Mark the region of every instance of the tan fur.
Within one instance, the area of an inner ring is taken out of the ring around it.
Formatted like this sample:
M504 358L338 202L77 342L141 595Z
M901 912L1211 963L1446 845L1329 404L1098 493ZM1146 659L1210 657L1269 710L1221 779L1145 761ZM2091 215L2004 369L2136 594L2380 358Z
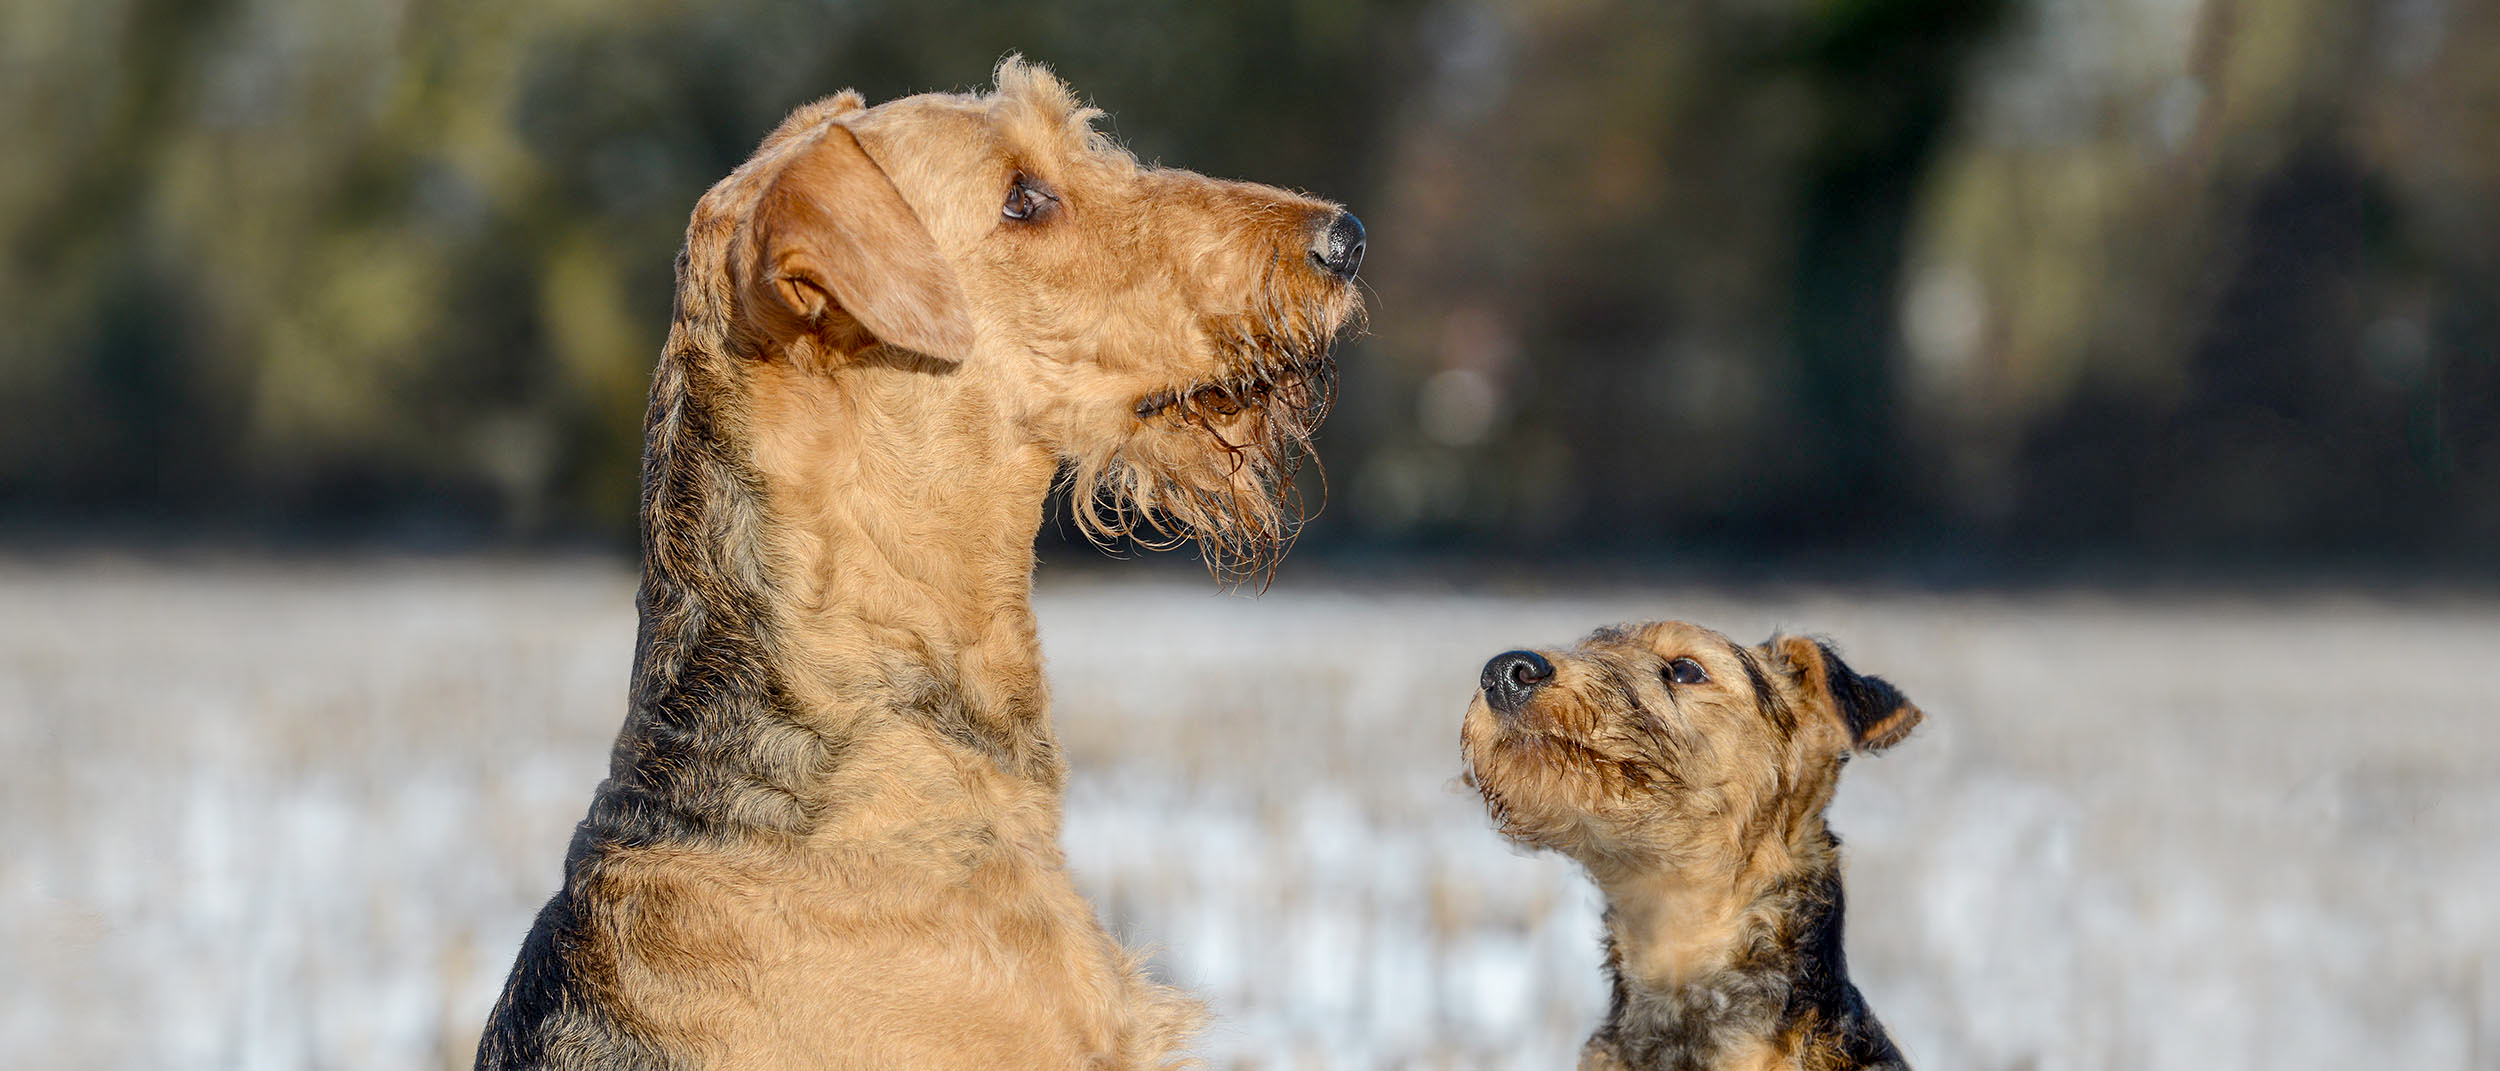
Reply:
M769 716L730 724L720 748L760 771L692 804L740 832L642 845L625 836L578 852L569 889L591 935L569 961L609 1029L685 1065L732 1068L1121 1068L1175 1065L1203 1013L1194 999L1150 981L1072 888L1059 849L1062 765L1051 730L1030 597L1033 541L1054 477L1069 471L1090 526L1198 537L1220 564L1270 563L1292 532L1291 469L1325 399L1328 347L1361 313L1352 283L1313 266L1312 238L1342 210L1287 191L1140 165L1091 129L1092 113L1045 70L1010 57L990 94L929 94L870 107L850 92L798 109L697 205L681 264L678 318L655 386L646 491L645 655L659 687L709 649L670 647L754 591L764 607L751 631L764 665L724 659L732 680L759 679ZM681 761L664 731L645 740L630 718L618 769L669 773ZM1017 175L1048 187L1055 213L1030 223L1001 216ZM489 1032L480 1062L524 1063L543 1027ZM727 443L721 472L677 460Z

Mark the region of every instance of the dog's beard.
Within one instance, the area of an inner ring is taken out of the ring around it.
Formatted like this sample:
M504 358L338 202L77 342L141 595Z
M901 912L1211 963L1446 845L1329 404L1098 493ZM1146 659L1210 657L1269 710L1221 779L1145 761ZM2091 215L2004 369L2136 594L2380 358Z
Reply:
M1195 539L1209 567L1227 580L1266 580L1289 548L1318 498L1304 491L1315 481L1304 469L1319 470L1310 443L1327 410L1333 387L1334 366L1324 359L1251 384L1236 381L1194 391L1160 407L1147 421L1158 426L1134 436L1100 464L1080 466L1073 471L1071 497L1080 527L1097 542L1130 539L1159 550Z
M1463 784L1477 792L1497 833L1527 848L1560 848L1569 842L1561 830L1571 822L1555 820L1556 809L1547 798L1556 787L1539 779L1552 776L1547 771L1520 768L1519 763L1506 763L1491 772L1476 764L1473 755L1463 775Z
M1612 854L1613 839L1601 835L1597 814L1629 798L1638 798L1676 782L1672 772L1645 760L1599 749L1562 734L1479 730L1472 720L1462 730L1462 783L1479 795L1498 833L1524 847L1555 850L1585 860Z
M1146 425L1105 456L1080 461L1070 469L1071 496L1079 526L1101 544L1129 539L1158 550L1195 539L1210 569L1224 580L1265 583L1325 494L1325 481L1311 443L1334 398L1333 343L1359 321L1361 306L1345 296L1314 295L1289 305L1272 295L1254 314L1207 325L1223 352L1220 366L1228 371L1199 385L1152 395L1138 403L1134 416Z

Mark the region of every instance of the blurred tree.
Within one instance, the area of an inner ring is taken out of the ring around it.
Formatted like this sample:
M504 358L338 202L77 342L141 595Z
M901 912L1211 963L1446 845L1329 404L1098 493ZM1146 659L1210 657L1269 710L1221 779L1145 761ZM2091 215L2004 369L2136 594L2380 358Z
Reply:
M1914 515L1908 497L1909 444L1899 435L1902 273L1918 200L1966 85L1969 55L1993 28L2004 6L1997 0L1850 0L1811 8L1790 62L1813 89L1816 145L1803 162L1791 316L1801 407L1796 446L1820 461L1796 491L1773 500L1782 515L1816 515L1815 541L1846 541L1895 530Z
M1968 55L1985 39L2001 7L1992 0L1797 5L1590 3L1534 14L1452 5L1442 70L1424 98L1464 101L1410 116L1405 150L1379 255L1382 300L1414 328L1384 341L1426 382L1485 381L1485 403L1505 417L1458 436L1419 416L1410 435L1373 446L1362 491L1375 531L1528 542L1563 536L1626 548L1717 544L1762 549L1857 543L1903 523L1905 445L1895 432L1898 282L1924 181L1964 90Z
M2464 188L2497 189L2490 164L2453 167L2451 151L2420 142L2420 124L2443 117L2479 130L2462 112L2498 103L2489 74L2464 74L2500 30L2492 15L2313 2L2302 9L2208 7L2188 71L2200 115L2179 124L2173 161L2147 153L2095 240L2143 272L2087 271L2076 282L2106 314L2068 329L2082 368L2065 397L2035 418L2012 456L2020 484L1999 542L2070 552L2109 547L2212 564L2329 560L2491 562L2500 543L2500 413L2493 409L2493 245L2500 223L2487 198L2457 198ZM2014 310L2009 342L2039 328Z
M1339 502L1308 543L1737 555L1843 552L1876 564L2057 562L2085 557L2500 562L2500 74L2500 9L2457 3L1919 0L1264 3L988 5L963 0L489 3L483 0L106 0L0 6L0 93L16 122L0 175L0 520L13 528L466 540L626 537L646 373L660 340L687 206L791 106L849 85L875 98L978 84L1009 50L1049 62L1113 112L1109 128L1147 158L1309 188L1347 201L1372 224L1373 332L1347 355L1341 407L1322 445Z
M60 12L11 8L9 87L34 119L0 189L0 237L10 253L0 287L27 307L0 349L0 401L24 417L0 430L0 500L18 522L64 517L287 528L515 536L621 531L630 515L644 377L664 329L672 254L690 204L793 105L850 85L877 97L982 83L999 56L1021 48L1124 112L1145 155L1336 191L1362 184L1372 129L1396 64L1382 54L1402 5L1079 5L1054 9L963 3L862 5L797 2L551 4L139 0Z

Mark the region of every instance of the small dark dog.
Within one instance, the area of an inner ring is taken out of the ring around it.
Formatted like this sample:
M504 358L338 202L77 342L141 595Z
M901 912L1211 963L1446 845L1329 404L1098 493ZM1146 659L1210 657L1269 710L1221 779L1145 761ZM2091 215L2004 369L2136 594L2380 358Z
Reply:
M1568 652L1512 651L1489 661L1462 730L1467 776L1503 834L1522 844L1559 851L1581 862L1605 896L1612 1009L1582 1052L1581 1069L1905 1068L1904 1060L1847 976L1842 949L1843 896L1836 840L1823 818L1842 766L1852 752L1881 750L1903 738L1923 715L1889 683L1853 672L1826 643L1783 635L1751 648L1691 623L1668 622L1602 629Z

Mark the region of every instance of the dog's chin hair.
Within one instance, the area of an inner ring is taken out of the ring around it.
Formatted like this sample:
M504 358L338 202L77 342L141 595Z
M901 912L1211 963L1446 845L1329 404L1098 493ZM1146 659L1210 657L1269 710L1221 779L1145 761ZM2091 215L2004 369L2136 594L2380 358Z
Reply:
M1567 774L1556 769L1547 750L1540 748L1524 753L1469 755L1461 783L1478 794L1495 831L1518 847L1529 851L1555 851L1578 858L1578 849L1587 842L1586 824L1570 817L1576 810L1555 800L1558 787L1551 781Z
M1265 586L1316 506L1304 496L1299 473L1306 460L1319 475L1323 503L1326 481L1311 444L1333 401L1335 370L1332 352L1340 337L1360 330L1364 309L1349 294L1301 293L1274 284L1275 266L1271 264L1264 299L1248 314L1207 323L1207 334L1219 346L1218 377L1135 416L1151 425L1125 437L1107 455L1076 460L1068 476L1079 529L1100 546L1127 539L1156 550L1195 540L1209 569L1222 582Z
M1079 528L1095 543L1109 545L1127 538L1151 549L1168 549L1194 539L1211 573L1227 583L1255 583L1264 588L1312 510L1302 470L1306 462L1319 471L1311 440L1330 407L1334 367L1324 355L1279 378L1253 376L1183 396L1147 419L1161 425L1130 436L1110 454L1074 463L1067 478Z

